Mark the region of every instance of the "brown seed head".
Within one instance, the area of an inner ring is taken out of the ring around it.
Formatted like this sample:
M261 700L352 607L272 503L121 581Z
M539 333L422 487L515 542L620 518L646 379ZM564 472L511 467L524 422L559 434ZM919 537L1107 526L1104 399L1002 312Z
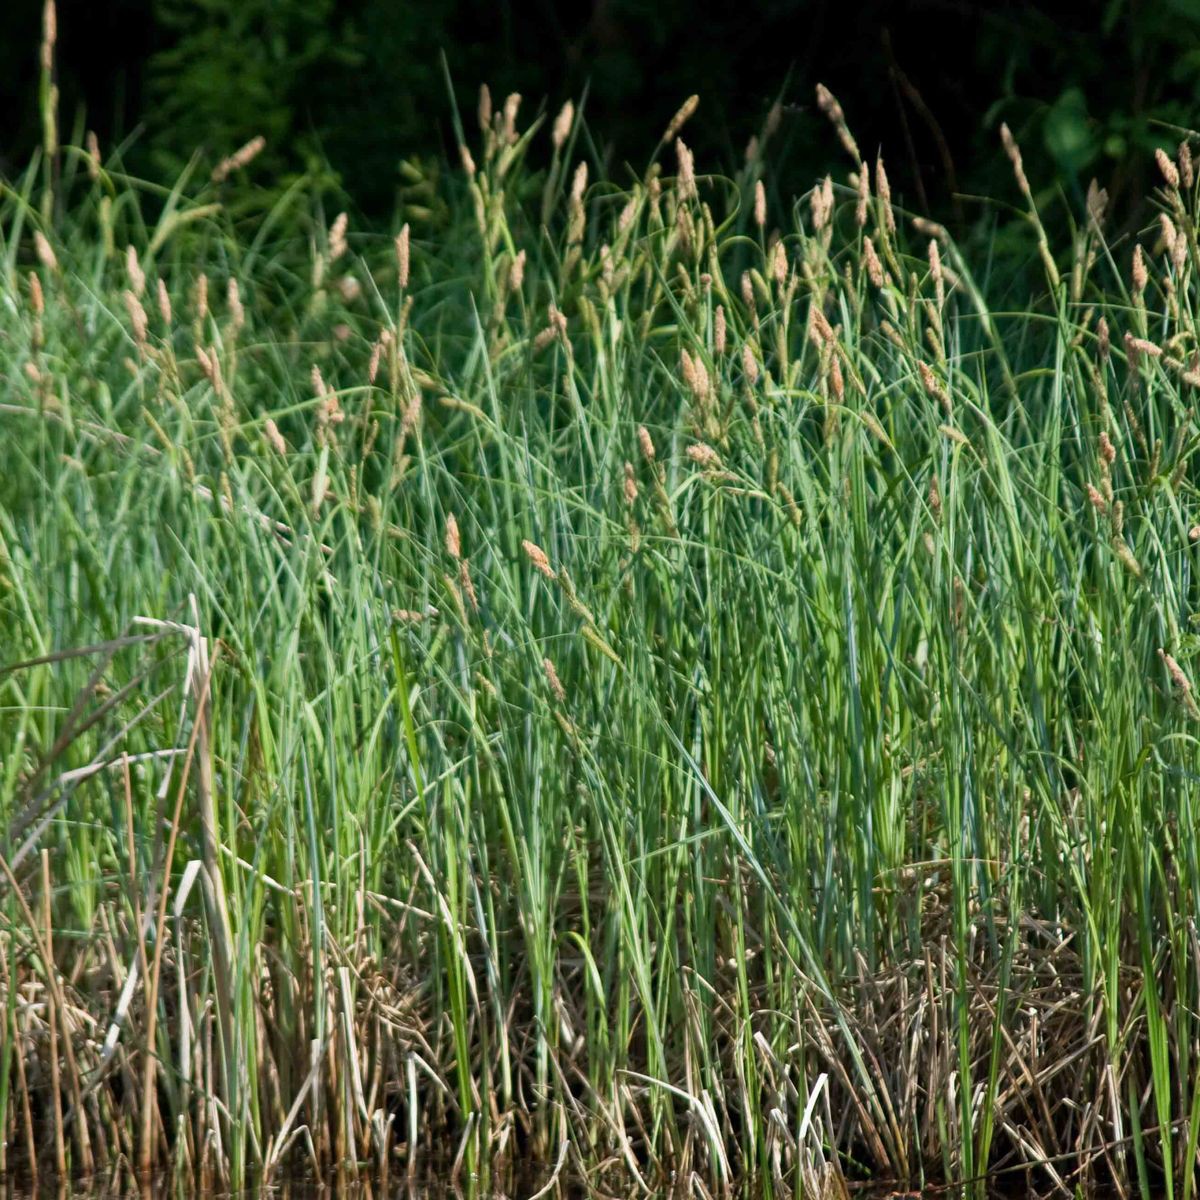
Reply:
M35 316L40 318L44 312L44 296L40 278L35 272L31 271L28 275L31 307Z
M330 229L328 242L329 246L329 258L331 262L338 260L347 251L346 233L348 222L348 214L342 211L336 217Z
M856 160L860 159L858 148L846 122L844 112L833 94L822 84L818 83L816 87L816 95L818 106L826 115L834 125L840 141L848 153Z
M1127 350L1132 348L1138 352L1153 358L1162 357L1163 349L1156 344L1145 339L1139 338L1127 334L1125 339Z
M863 243L864 257L868 276L873 286L879 288L883 287L885 281L882 265L871 238L866 236Z
M1135 294L1141 294L1145 290L1148 280L1148 274L1144 259L1142 248L1140 244L1135 245L1132 263L1132 281Z
M1190 693L1192 689L1190 681L1176 660L1162 648L1158 648L1158 653L1166 668L1174 685L1185 694Z
M574 172L570 196L571 205L581 205L586 188L588 177L588 165L586 161L581 161Z
M234 336L240 331L245 322L245 310L240 298L239 286L236 278L231 276L227 284L227 306L230 314L231 330Z
M265 138L261 135L255 137L246 143L231 155L221 161L214 169L211 176L213 182L219 183L224 181L232 172L244 168L260 154L265 147Z
M102 160L98 140L94 131L89 130L86 135L85 146L87 153L87 167L90 178L94 181L99 178L102 165Z
M157 281L156 293L157 307L164 325L170 326L172 319L172 311L169 293L164 280L160 277Z
M461 542L458 524L454 514L449 514L446 519L445 536L446 549L451 558L458 560L462 557L461 552Z
M718 305L714 313L714 350L717 355L724 355L726 348L726 320L723 305Z
M126 256L126 271L130 286L135 295L140 298L144 293L146 282L145 276L140 264L136 248L132 244L127 247Z
M743 345L742 357L743 369L750 386L755 386L759 373L758 364L749 341Z
M1090 483L1087 483L1086 488L1089 501L1093 507L1100 515L1108 515L1108 503L1103 495Z
M522 289L526 260L526 252L523 248L517 254L511 263L509 274L509 287L512 292L518 292Z
M208 315L208 278L205 273L201 273L197 280L195 288L195 305L197 322L203 323Z
M761 229L765 227L767 215L767 206L764 183L759 179L755 185L754 217L757 226Z
M401 289L407 288L409 280L410 264L410 224L405 223L395 240L395 246L398 274L398 284Z
M534 568L545 577L551 580L555 579L555 574L544 551L536 544L527 539L522 541L522 547Z
M715 467L720 465L720 456L712 446L702 441L689 446L686 452L688 457L699 466L706 469Z
M788 271L788 262L786 250L782 238L775 243L772 254L771 263L772 276L777 284L782 287L786 282Z
M645 426L639 425L637 433L641 451L646 461L653 462L656 456L656 451L651 436Z
M675 138L684 125L697 110L699 103L699 95L691 95L679 108L668 125L662 139L663 144L668 143Z
M34 236L35 252L40 263L48 270L52 272L58 272L58 262L54 251L45 235L39 230L34 230Z
M549 657L545 657L542 661L544 672L551 691L558 703L563 704L566 700L566 694L553 662Z
M147 315L137 295L132 291L127 289L123 294L123 300L129 315L134 335L135 342L141 347L145 345L147 338L148 324Z
M877 158L875 172L876 192L883 206L885 226L888 233L894 233L896 228L895 216L892 208L890 187L881 154Z
M1155 152L1156 161L1166 183L1171 190L1178 190L1180 183L1180 177L1177 167L1163 149L1157 148Z
M839 359L836 353L830 360L829 378L831 391L836 402L840 404L844 399L844 381Z
M1178 237L1175 226L1168 214L1164 212L1160 214L1160 227L1163 239L1168 255L1173 258Z
M287 451L287 445L273 418L267 418L264 427L264 435L271 446L279 455L285 455Z
M48 72L53 68L53 52L57 38L57 18L55 0L45 0L43 11L43 37L41 51L41 67Z
M634 467L627 459L624 463L623 495L626 506L633 506L638 496L638 489L636 481Z
M568 100L563 106L555 120L552 131L552 144L555 150L561 150L569 135L574 121L574 108L572 100Z
M698 198L698 193L695 174L693 154L680 137L676 142L676 149L678 165L678 172L677 183L680 199L685 201Z
M511 145L515 144L518 139L518 135L516 127L516 119L522 97L519 93L511 93L506 98L503 113L502 135L506 144Z

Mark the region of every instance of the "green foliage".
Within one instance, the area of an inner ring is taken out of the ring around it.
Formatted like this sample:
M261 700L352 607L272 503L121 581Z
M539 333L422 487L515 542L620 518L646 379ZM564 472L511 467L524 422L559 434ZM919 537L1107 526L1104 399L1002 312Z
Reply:
M575 1160L603 1192L691 1177L711 1194L746 1179L768 1194L844 1195L870 1175L906 1188L1012 1170L1040 1185L1190 1195L1200 1124L1198 669L1200 494L1196 180L1155 193L1174 234L1132 288L1094 213L1065 247L1049 238L1037 188L1006 187L1040 280L993 304L993 280L951 238L842 175L755 220L761 156L735 178L694 175L683 144L631 183L599 177L577 122L556 146L543 125L495 116L456 168L408 176L445 224L438 236L379 238L296 187L267 214L248 218L207 175L166 197L68 151L57 225L41 217L37 163L0 200L0 359L7 460L0 481L0 804L9 877L0 896L0 1113L10 1165L40 1154L44 1172L117 1157L240 1186L260 1170L428 1167L429 1147L452 1146L481 1190L514 1191L528 1165Z

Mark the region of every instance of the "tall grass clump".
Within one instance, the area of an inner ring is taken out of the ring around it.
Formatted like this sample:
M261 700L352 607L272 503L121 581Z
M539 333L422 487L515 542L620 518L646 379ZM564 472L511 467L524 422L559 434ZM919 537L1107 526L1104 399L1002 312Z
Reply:
M882 161L864 162L836 99L818 92L853 168L786 203L764 177L770 122L738 177L706 176L683 140L695 101L681 109L644 176L598 180L574 109L521 128L519 98L490 102L440 193L450 223L369 236L294 188L268 214L246 216L235 188L256 147L166 190L130 179L94 145L35 161L0 200L0 424L0 804L5 832L0 890L0 1169L26 1174L163 1171L208 1186L293 1170L381 1177L437 1170L503 1187L533 1164L536 1188L583 1173L595 1185L843 1195L859 1181L1009 1183L1063 1193L1094 1185L1190 1200L1200 1136L1196 670L1200 639L1196 185L1188 145L1160 160L1159 221L1137 240L1106 241L1103 194L1093 189L1068 246L1050 245L1015 142L1004 132L1036 284L1002 290L943 230L894 206Z

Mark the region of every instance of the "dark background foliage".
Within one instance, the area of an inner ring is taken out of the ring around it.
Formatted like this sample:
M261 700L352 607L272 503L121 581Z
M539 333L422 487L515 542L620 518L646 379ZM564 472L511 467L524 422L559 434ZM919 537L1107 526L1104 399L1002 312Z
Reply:
M1146 166L1152 146L1178 142L1177 126L1200 125L1200 0L1002 0L977 5L960 0L764 0L738 5L710 0L598 0L574 5L535 0L59 0L59 64L64 138L80 123L97 130L105 147L128 138L125 161L133 171L159 176L177 171L198 148L211 161L261 132L270 145L255 171L279 182L299 171L327 170L366 214L389 215L405 180L401 162L440 157L452 148L451 109L441 58L443 50L465 120L473 124L476 88L487 80L499 102L510 89L525 95L524 119L541 104L553 108L587 88L586 119L595 148L613 171L642 168L668 118L685 96L699 92L702 105L687 134L704 169L733 169L773 101L783 101L783 123L771 157L783 187L804 187L841 153L812 98L818 79L836 93L865 152L884 146L891 176L906 202L964 227L984 211L971 195L1008 196L1011 187L995 131L1003 119L1018 133L1033 180L1079 198L1093 174L1109 188L1117 213L1134 220L1152 177ZM8 0L0 49L0 168L12 172L37 144L36 82L41 0Z

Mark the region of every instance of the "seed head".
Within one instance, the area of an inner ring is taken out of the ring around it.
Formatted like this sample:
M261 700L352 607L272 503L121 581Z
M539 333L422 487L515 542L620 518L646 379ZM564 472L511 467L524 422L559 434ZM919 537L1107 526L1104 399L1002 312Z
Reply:
M1162 648L1158 648L1158 653L1166 668L1174 685L1184 694L1190 693L1192 689L1190 681L1176 660Z
M285 455L287 451L287 445L273 418L267 418L264 427L264 435L271 446L279 455Z
M855 161L860 161L860 156L857 145L848 127L842 108L831 92L822 84L817 83L816 94L818 106L833 123L842 145Z
M35 251L39 261L46 269L52 272L58 272L58 262L54 251L45 235L39 230L34 230Z
M871 238L866 236L863 243L864 257L868 276L873 286L879 288L883 287L885 282L883 268Z
M643 424L638 426L637 434L642 454L646 461L653 462L656 457L656 450L649 432Z
M522 287L526 262L526 252L523 248L517 253L510 267L509 276L509 287L512 292L519 292Z
M563 704L566 700L566 694L553 662L549 657L545 657L542 661L544 672L551 691L558 703Z
M87 167L90 178L94 181L98 179L101 171L102 161L98 140L95 132L89 130L85 139L85 145L87 153Z
M623 497L627 506L632 506L638 497L638 489L635 477L635 472L632 463L626 460L624 464Z
M123 300L129 315L134 335L135 342L141 347L145 345L147 339L148 323L147 315L137 295L132 291L127 289L123 294Z
M506 144L511 145L515 144L518 139L516 120L522 97L519 93L511 93L506 98L503 113L502 135Z
M55 0L45 0L43 11L43 39L41 49L41 64L43 69L48 72L53 68L53 52L57 38L57 20Z
M830 386L835 401L840 404L844 399L844 381L838 356L834 355L831 359L829 372Z
M1110 466L1115 462L1116 454L1116 450L1107 432L1103 430L1099 436L1099 454L1102 460Z
M586 161L581 161L574 172L570 197L571 205L576 206L581 205L586 188L588 177L588 165Z
M691 95L679 108L668 125L662 139L663 144L668 143L675 138L683 126L697 110L699 103L699 95Z
M717 355L724 355L726 348L726 320L723 305L718 305L714 313L714 350Z
M461 542L458 524L454 514L449 514L446 519L445 536L445 542L447 553L455 560L461 559Z
M485 82L480 85L477 109L477 118L481 132L487 133L491 129L493 113L492 99L489 86Z
M1089 501L1097 512L1102 515L1108 515L1108 503L1104 496L1090 483L1087 483L1086 488Z
M208 276L202 272L197 280L195 288L195 299L196 319L198 323L203 323L208 315Z
M227 305L230 314L231 330L234 336L240 331L245 322L245 314L244 307L240 299L239 285L236 278L231 276L227 284Z
M1192 157L1189 143L1186 139L1180 143L1178 150L1178 159L1181 182L1186 189L1190 190L1194 184L1194 175Z
M1169 215L1163 211L1160 215L1160 227L1168 256L1173 257L1177 238L1176 228Z
M857 201L855 213L857 226L861 228L866 225L870 198L869 170L867 164L863 161L858 172L857 185Z
M771 261L772 275L778 285L782 287L786 282L788 270L788 262L786 250L782 238L774 244Z
M1180 177L1177 167L1163 149L1157 148L1155 152L1156 161L1166 183L1171 190L1178 190L1180 183Z
M552 131L552 145L556 151L561 150L569 135L574 121L574 108L572 100L568 100L563 106L555 120Z
M888 233L894 233L896 229L895 215L892 209L890 187L882 157L878 155L876 165L876 192L883 206L885 226Z
M742 357L743 369L748 382L752 387L756 384L759 373L759 367L750 343L746 342L743 346Z
M1127 334L1125 339L1127 349L1131 348L1152 358L1162 357L1163 352L1162 348L1153 342Z
M698 198L698 191L696 183L693 154L680 137L676 142L676 149L678 164L678 180L677 184L680 199L685 201Z
M948 394L931 369L925 362L918 360L918 367L923 386L928 395L935 399L940 403L948 414L951 410L951 402Z
M1132 280L1135 294L1141 294L1145 290L1148 280L1148 275L1140 242L1135 246L1132 263Z
M702 442L698 442L689 446L686 452L689 458L698 465L704 468L712 468L720 465L720 457L716 450L709 444Z
M546 578L550 580L555 579L555 574L545 553L538 545L527 539L522 541L522 546L533 567Z
M1086 200L1086 207L1089 218L1098 233L1101 229L1108 203L1108 194L1106 189L1100 187L1094 177L1089 184Z
M265 149L265 138L260 135L255 137L246 143L231 155L221 161L214 169L211 176L213 182L221 183L234 171L244 168Z
M405 223L395 240L395 245L398 273L398 282L401 289L407 288L409 280L410 262L410 229L409 224Z
M347 251L346 234L348 223L348 215L344 212L340 212L329 230L329 258L331 262L338 260Z
M165 325L170 326L172 319L172 313L170 297L165 281L160 277L157 281L156 295L158 311Z
M1028 197L1032 194L1023 167L1023 162L1020 150L1007 125L1002 123L1000 130L1000 134L1005 153L1010 159L1019 188Z
M759 179L755 185L755 195L754 214L756 225L761 229L765 227L767 215L767 206L764 183Z

